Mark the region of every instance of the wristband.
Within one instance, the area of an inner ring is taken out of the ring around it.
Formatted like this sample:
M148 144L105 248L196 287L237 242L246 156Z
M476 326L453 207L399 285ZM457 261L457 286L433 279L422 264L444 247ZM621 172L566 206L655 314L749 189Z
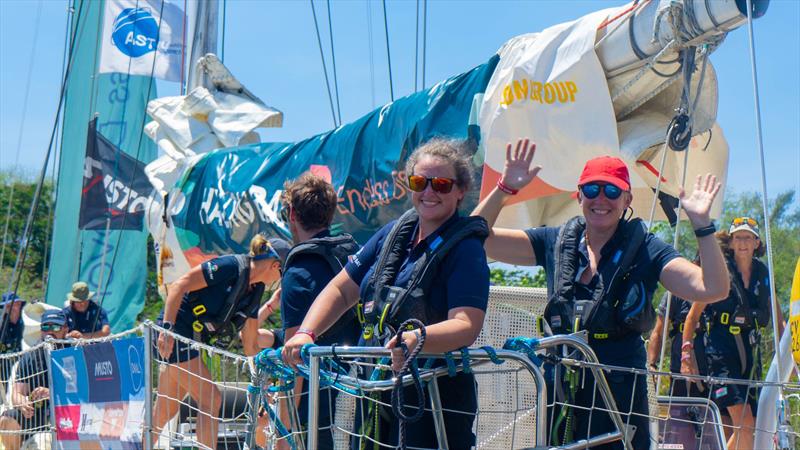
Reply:
M314 343L316 340L316 335L313 330L306 328L300 328L294 333L297 334L304 334L310 337Z
M515 195L520 191L517 189L513 189L507 186L500 180L498 180L497 185L498 189L499 189L503 192L509 195Z
M693 348L693 342L691 341L685 341L682 343L681 350L682 350L686 348Z
M701 238L712 234L716 232L716 227L713 222L711 224L705 227L694 229L695 236L699 238Z

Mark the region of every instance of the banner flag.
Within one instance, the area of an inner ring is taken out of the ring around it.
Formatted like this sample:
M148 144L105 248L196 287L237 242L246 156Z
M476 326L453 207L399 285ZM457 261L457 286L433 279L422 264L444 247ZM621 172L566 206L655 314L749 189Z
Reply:
M87 140L86 124L97 116L96 130L118 149L146 164L156 157L156 146L142 132L147 117L145 108L148 101L157 95L155 81L152 77L117 73L97 74L97 55L101 46L98 37L101 33L104 2L89 0L74 0L75 15L72 24L75 41L66 83L55 215L50 266L47 279L47 304L63 307L71 285L77 281L87 282L91 290L99 293L97 299L107 311L113 332L127 330L133 326L144 304L147 272L147 233L139 230L111 230L79 229L79 221Z
M87 448L115 448L142 449L146 397L144 340L137 337L51 351L52 384L51 397L55 414L56 442L54 447L63 450L81 450Z
M182 60L185 53L185 12L178 3L165 0L107 0L105 4L99 73L119 72L134 75L144 75L171 81L181 81L183 68Z
M79 222L79 229L104 230L106 227L106 220L110 220L110 229L142 230L144 212L147 201L153 189L144 171L145 164L120 150L96 130L97 119L90 121L87 138L86 157L84 164L83 184Z

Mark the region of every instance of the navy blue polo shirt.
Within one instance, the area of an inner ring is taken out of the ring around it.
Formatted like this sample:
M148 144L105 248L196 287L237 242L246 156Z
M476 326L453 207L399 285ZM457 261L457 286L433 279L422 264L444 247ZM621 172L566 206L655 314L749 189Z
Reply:
M427 299L435 310L445 316L450 309L466 306L486 310L489 291L489 270L483 245L479 239L471 237L462 240L449 251L432 283ZM391 230L396 221L392 221L379 230L346 265L345 269L353 281L359 284L362 297L367 283L374 271L374 267L383 245L384 240ZM458 219L458 214L454 214L451 218L416 246L413 248L413 239L407 244L409 248L408 257L402 264L394 285L402 288L408 285L414 264L424 253L431 243L451 224Z
M333 269L320 255L306 254L300 254L292 258L292 265L284 268L281 283L281 317L284 329L300 326L307 313L317 296L336 274ZM342 327L333 334L329 333L323 334L317 342L318 345L357 345L360 331L356 325L352 327ZM330 236L329 230L325 230L317 234L312 238L324 238Z
M21 344L25 325L21 314L16 323L12 323L9 315L6 323L6 327L2 342L0 342L0 350L2 353L15 352L21 350ZM2 311L0 311L0 319L2 319Z
M89 301L89 305L86 311L82 313L72 308L72 304L62 309L67 319L67 325L69 331L77 330L82 333L92 333L101 330L106 325L110 325L106 311L93 301Z
M656 288L662 269L672 260L680 255L673 247L665 243L651 233L648 233L630 265L629 271L632 277L643 280L645 288L652 296ZM645 368L646 354L641 337L635 334L622 340L600 340L590 339L590 343L601 363L629 367ZM553 294L555 273L554 262L554 250L560 227L541 227L525 229L533 248L537 264L544 267L546 276L548 297ZM610 257L619 249L626 245L619 230L603 247L598 265L603 264L605 258ZM578 277L589 265L589 257L584 235L580 242L578 255L580 268L577 272ZM591 285L582 287L578 282L576 289L577 299L588 299L591 291ZM596 283L596 275L590 284Z
M194 334L192 323L201 316L212 317L220 314L225 302L239 277L239 267L234 255L226 255L209 260L201 264L201 270L207 287L186 294L181 303L174 325L175 332L179 335L192 338ZM256 301L250 310L245 312L248 318L257 319L259 305ZM192 310L202 304L206 311L200 316L196 316ZM163 321L163 309L158 319Z

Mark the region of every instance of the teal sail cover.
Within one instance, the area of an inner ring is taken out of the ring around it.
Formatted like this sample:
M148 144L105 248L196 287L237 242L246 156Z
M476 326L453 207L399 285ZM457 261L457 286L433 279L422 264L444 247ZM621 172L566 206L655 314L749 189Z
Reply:
M60 156L52 254L47 287L47 304L62 306L74 281L86 281L96 294L95 300L107 310L114 332L131 328L144 304L147 269L146 259L147 248L145 231L80 231L78 225L88 125L94 116L98 117L97 130L123 151L146 163L155 158L157 150L151 140L142 133L146 117L145 110L147 102L156 96L155 83L151 77L114 73L97 74L97 70L104 2L88 0L74 0L73 34L74 40L70 57L70 70L66 86L61 155Z
M296 143L265 143L214 151L204 155L186 172L172 191L171 219L182 252L191 266L216 255L246 251L250 238L260 231L285 236L289 233L279 217L280 197L284 182L308 171L328 178L336 189L339 201L333 230L350 232L362 244L379 228L399 216L411 206L409 191L405 186L405 161L415 148L434 137L468 139L472 153L479 148L480 132L476 124L477 108L499 58L495 55L488 62L418 93L399 99L372 112L352 123ZM478 183L463 203L461 209L468 212L477 203ZM476 173L483 161L476 161Z

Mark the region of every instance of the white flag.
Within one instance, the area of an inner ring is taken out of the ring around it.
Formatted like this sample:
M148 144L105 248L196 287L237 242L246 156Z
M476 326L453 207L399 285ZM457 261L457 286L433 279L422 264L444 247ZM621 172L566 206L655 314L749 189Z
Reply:
M181 81L182 59L184 55L185 41L184 27L186 18L184 10L178 4L168 0L106 0L99 73L118 72L136 75L145 75L171 81Z

